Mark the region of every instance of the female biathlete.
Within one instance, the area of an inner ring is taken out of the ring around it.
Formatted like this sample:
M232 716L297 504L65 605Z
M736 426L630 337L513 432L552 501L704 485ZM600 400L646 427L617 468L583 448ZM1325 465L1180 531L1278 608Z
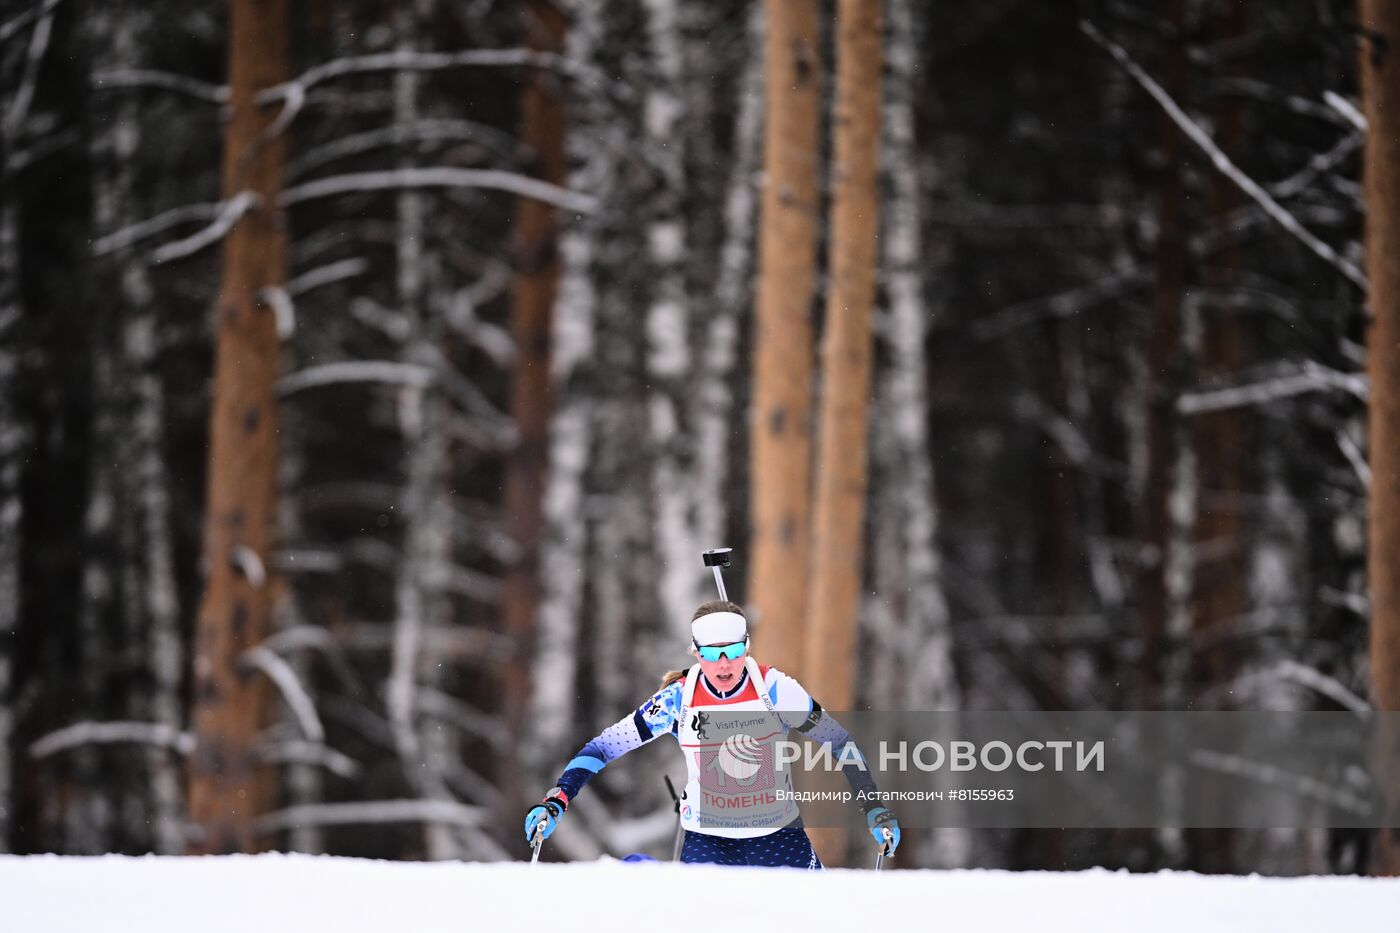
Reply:
M526 841L533 841L538 827L546 839L587 781L611 761L665 734L675 736L685 755L689 780L681 800L681 821L685 831L681 862L821 868L802 823L791 790L789 772L774 765L773 742L793 729L818 744L830 743L831 753L855 792L876 790L850 735L791 677L749 656L747 624L739 606L724 600L700 605L691 622L693 668L667 673L659 690L631 714L603 731L579 750L542 802L526 813ZM900 826L891 810L872 801L860 805L873 837L892 855L900 840Z

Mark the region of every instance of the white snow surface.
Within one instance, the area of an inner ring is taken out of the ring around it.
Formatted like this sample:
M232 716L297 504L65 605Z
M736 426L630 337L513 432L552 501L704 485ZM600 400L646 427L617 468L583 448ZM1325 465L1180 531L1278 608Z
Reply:
M1276 878L1204 876L1186 873L1139 875L1101 870L1074 873L895 870L795 870L601 862L569 864L392 862L302 855L268 854L203 858L0 856L0 930L33 933L276 931L354 933L454 931L644 931L738 925L744 930L856 931L885 926L920 930L1150 933L1154 931L1271 931L1314 931L1393 928L1400 911L1400 880L1341 877Z

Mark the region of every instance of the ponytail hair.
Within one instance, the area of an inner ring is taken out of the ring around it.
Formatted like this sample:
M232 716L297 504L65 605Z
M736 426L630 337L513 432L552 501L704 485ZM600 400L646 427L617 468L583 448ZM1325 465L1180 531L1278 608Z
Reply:
M727 600L714 600L701 604L692 616L692 622L705 615L720 612L728 612L743 616L743 609L737 604ZM681 670L669 670L662 677L659 689L664 689L672 684L685 678L688 672L685 668Z

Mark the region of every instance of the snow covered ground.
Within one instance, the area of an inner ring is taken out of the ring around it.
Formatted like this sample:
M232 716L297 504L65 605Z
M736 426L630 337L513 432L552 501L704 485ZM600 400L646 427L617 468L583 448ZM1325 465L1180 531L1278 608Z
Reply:
M276 931L354 933L454 931L659 931L678 928L776 931L877 930L882 927L973 933L999 931L1147 933L1151 931L1271 931L1315 931L1394 928L1400 909L1400 880L1313 877L1296 879L1228 878L1182 874L1132 875L1102 871L1067 874L984 871L802 871L602 862L570 865L403 863L273 854L208 858L0 857L0 930L33 933Z

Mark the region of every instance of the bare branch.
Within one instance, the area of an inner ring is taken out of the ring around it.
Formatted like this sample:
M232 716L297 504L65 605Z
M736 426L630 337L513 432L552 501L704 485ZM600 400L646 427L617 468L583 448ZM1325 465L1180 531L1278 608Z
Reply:
M1336 438L1339 448L1355 472L1363 487L1369 491L1371 485L1372 473L1364 455L1359 446L1344 426L1336 430Z
M52 32L53 15L51 11L42 15L36 26L30 42L20 85L14 96L11 106L4 119L4 134L9 138L15 138L19 136L27 118L32 102L40 64L48 47Z
M491 269L477 282L471 286L454 292L445 316L449 326L484 352L499 366L508 366L515 358L515 348L513 339L508 330L481 320L475 313L475 308L502 293L513 278L509 268L502 266Z
M258 645L243 652L239 659L239 663L260 671L266 675L279 690L293 715L297 720L305 738L318 744L324 742L324 731L313 702L291 667L276 653L264 645Z
M531 66L551 69L586 84L603 84L603 78L595 69L558 54L521 49L473 50L439 53L404 50L338 59L315 66L294 79L264 90L255 98L260 106L283 100L296 93L304 94L317 84L347 75L386 71L424 71L463 67L496 67Z
M1368 383L1364 374L1351 374L1338 372L1311 362L1305 362L1300 371L1259 382L1227 388L1182 394L1176 405L1178 412L1189 415L1254 405L1311 392L1338 389L1347 392L1364 401L1368 398Z
M338 776L353 780L359 776L362 770L361 765L353 759L321 743L297 740L258 743L253 752L261 762L278 764L307 764L320 766Z
M86 721L71 725L47 734L30 745L29 754L33 759L41 759L68 749L90 744L135 743L168 747L181 754L189 754L194 750L196 739L192 733L183 732L166 724L134 721L120 721L102 722Z
M1336 124L1351 123L1350 118L1331 107L1320 104L1313 100L1291 94L1255 79L1222 77L1214 80L1215 87L1220 93L1235 94L1278 104L1295 113Z
M1315 800L1336 808L1362 815L1370 815L1371 807L1369 801L1345 790L1310 777L1291 773L1273 765L1206 749L1195 749L1190 752L1190 761L1198 767L1253 780L1266 786L1282 788L1301 797Z
M974 324L970 334L977 340L995 339L1044 316L1057 318L1068 317L1121 294L1143 282L1146 275L1140 268L1108 274L1097 280L1053 295L1022 302L1004 309Z
M597 209L596 199L521 174L503 171L438 167L434 168L416 168L345 174L316 180L288 188L281 195L281 205L289 206L320 198L350 193L419 188L481 188L498 190L533 199L580 214L589 214Z
M142 239L183 223L194 221L206 221L218 217L224 205L221 201L182 206L123 228L98 239L93 245L93 256L102 256L125 248Z
M299 805L267 813L255 821L254 828L261 835L304 826L379 824L410 822L423 822L474 828L482 826L488 816L482 808L444 800L399 799L348 803Z
M1191 120L1159 85L1134 62L1121 47L1107 39L1087 20L1081 20L1080 29L1093 41L1108 52L1159 104L1182 132L1208 154L1213 165L1259 205L1276 221L1316 255L1335 268L1361 289L1367 289L1367 280L1361 269L1338 254L1333 248L1316 237L1255 182L1237 168L1204 130Z
M3 169L7 178L15 175L44 158L80 140L82 134L75 128L69 128L50 133L40 138L26 148L9 151Z
M278 394L283 398L307 389L345 383L382 383L423 388L435 381L433 369L421 365L386 361L347 361L310 367L285 376L278 381Z
M151 261L156 265L175 259L187 257L217 242L227 235L244 213L261 203L261 197L254 192L245 189L219 205L219 212L211 224L189 237L159 247L150 254Z
M1343 137L1331 150L1313 156L1304 167L1292 175L1271 184L1268 189L1272 195L1279 198L1291 197L1306 189L1318 176L1334 168L1344 159L1362 147L1364 143L1364 133L1356 132Z
M1260 676L1272 676L1280 679L1289 680L1312 689L1318 693L1328 697L1347 709L1360 713L1370 712L1372 706L1363 698L1355 694L1337 680L1313 668L1291 660L1283 660Z
M366 259L357 257L334 262L308 271L287 282L285 286L286 293L293 298L299 297L305 293L319 287L358 276L369 270L369 264Z
M470 737L486 741L495 749L505 749L512 738L501 718L484 713L441 691L421 686L417 699L417 710L421 713L454 726Z
M407 339L411 330L411 323L408 317L400 311L386 308L370 298L359 295L350 302L348 309L351 316L362 323L379 331L396 342L401 342Z
M45 0L45 1L19 14L4 24L0 24L0 43L7 41L37 19L49 16L62 0Z
M503 586L501 579L467 568L455 565L450 568L445 578L439 582L445 592L465 597L487 605L499 603Z
M94 73L91 77L91 87L96 90L109 90L133 88L151 88L182 94L209 103L220 105L227 104L230 98L228 86L215 85L176 73L145 69L123 69Z
M344 567L344 561L340 553L330 550L284 549L273 554L269 564L276 573L336 573Z
M519 160L523 154L521 145L507 134L488 125L467 120L423 119L410 124L394 123L387 127L343 136L310 150L289 164L285 172L288 179L296 179L329 163L389 145L401 145L411 142L473 142L512 162Z

